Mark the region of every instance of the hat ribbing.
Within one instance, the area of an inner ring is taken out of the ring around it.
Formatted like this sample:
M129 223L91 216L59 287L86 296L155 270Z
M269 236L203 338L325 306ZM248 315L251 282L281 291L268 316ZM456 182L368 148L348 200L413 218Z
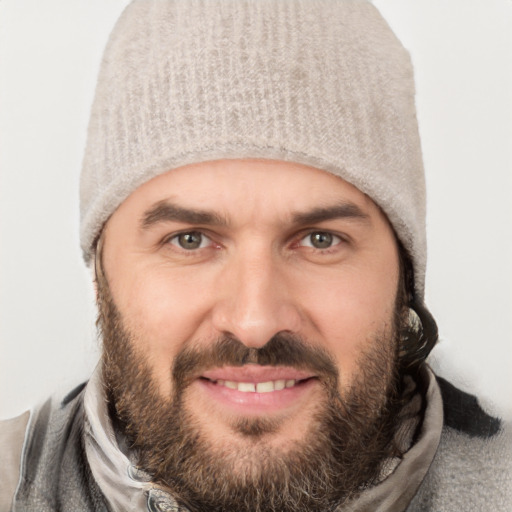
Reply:
M365 0L136 0L129 5L114 28L105 52L92 111L81 179L81 244L86 262L90 261L95 241L108 217L137 187L158 175L185 164L228 158L263 158L296 162L325 170L344 178L373 199L386 214L414 264L416 297L423 299L426 256L424 175L414 102L414 78L409 56L374 6Z

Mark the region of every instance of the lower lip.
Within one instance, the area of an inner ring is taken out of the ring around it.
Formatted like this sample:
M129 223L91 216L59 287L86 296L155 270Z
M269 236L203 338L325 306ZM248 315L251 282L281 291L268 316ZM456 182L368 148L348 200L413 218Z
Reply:
M295 386L281 390L264 393L250 392L243 392L225 387L206 379L198 379L196 382L206 394L208 398L240 414L249 415L256 415L280 412L303 404L307 397L317 385L319 380L313 378L299 382Z

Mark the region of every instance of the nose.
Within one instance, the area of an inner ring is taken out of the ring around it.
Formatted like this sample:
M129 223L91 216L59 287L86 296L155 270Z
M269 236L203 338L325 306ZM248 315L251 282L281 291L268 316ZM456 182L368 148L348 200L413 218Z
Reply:
M250 348L261 348L275 335L281 332L295 333L299 331L301 320L300 308L297 303L297 298L293 296L289 280L286 276L282 266L286 262L276 262L272 256L253 255L249 257L240 257L226 265L218 284L217 301L212 314L214 328L219 332L225 335L233 336Z

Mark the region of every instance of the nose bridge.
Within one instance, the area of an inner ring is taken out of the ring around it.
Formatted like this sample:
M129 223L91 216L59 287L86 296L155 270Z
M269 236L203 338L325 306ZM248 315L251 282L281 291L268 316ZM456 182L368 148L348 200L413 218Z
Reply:
M263 346L278 332L287 331L295 332L299 328L300 317L298 309L290 296L283 270L282 263L270 248L253 248L240 253L227 265L223 274L221 298L218 303L215 312L216 328L226 334L233 335L246 345L257 348Z

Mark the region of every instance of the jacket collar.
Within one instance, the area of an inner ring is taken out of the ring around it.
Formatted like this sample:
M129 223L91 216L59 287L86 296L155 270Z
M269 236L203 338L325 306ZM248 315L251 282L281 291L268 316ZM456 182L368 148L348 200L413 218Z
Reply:
M84 435L86 455L94 477L110 506L113 512L157 512L188 512L180 506L170 494L152 482L150 476L136 466L129 453L123 450L118 440L107 410L107 402L101 376L101 368L98 366L87 386L84 399L85 415L85 426ZM347 510L354 512L361 512L371 510L378 512L395 512L405 510L417 491L427 472L435 455L440 439L443 422L442 400L438 384L432 371L426 366L420 371L420 381L418 387L424 390L425 410L423 418L419 418L420 427L416 442L407 450L402 459L396 459L385 462L379 484L362 492L359 497L347 506L341 507L336 512ZM405 424L398 430L404 438L404 431L412 432L413 426ZM413 400L418 398L417 393Z

